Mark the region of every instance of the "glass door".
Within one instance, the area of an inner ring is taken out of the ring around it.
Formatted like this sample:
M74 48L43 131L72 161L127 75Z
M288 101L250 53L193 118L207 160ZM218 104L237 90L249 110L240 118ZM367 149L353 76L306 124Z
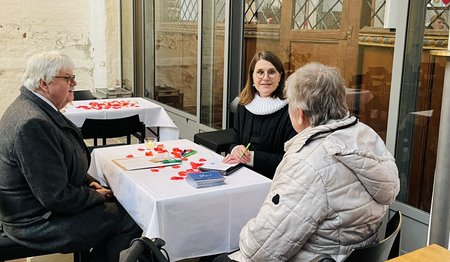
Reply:
M146 85L146 96L164 104L175 108L192 115L197 115L198 55L198 41L199 5L198 0L154 0L155 9L153 23L147 26L154 26L154 67L147 70L154 70L154 85Z
M225 21L227 6L225 0L202 0L202 7L201 54L201 66L200 97L200 123L207 126L217 129L222 129L222 118L224 114L224 78L225 52L224 48L225 44Z
M145 50L143 54L145 82L144 87L144 96L164 104L169 110L177 113L200 125L216 129L222 129L224 91L225 37L225 21L227 10L226 0L203 1L195 0L156 0L152 3L144 2L143 14Z
M140 0L122 1L121 16L121 25L123 82L133 90L135 95L149 98L163 105L180 128L180 137L192 139L194 134L199 132L225 128L227 115L227 98L226 77L227 73L226 64L228 52L225 47L228 37L227 26L230 4L230 0L156 0L150 1Z
M442 99L445 71L447 60L447 56L441 56L441 51L447 51L449 32L449 24L448 19L449 7L440 0L429 0L422 2L412 3L410 9L406 47L405 66L403 70L403 85L399 107L400 111L398 122L398 132L396 156L402 183L401 192L397 200L424 211L430 212L437 153Z

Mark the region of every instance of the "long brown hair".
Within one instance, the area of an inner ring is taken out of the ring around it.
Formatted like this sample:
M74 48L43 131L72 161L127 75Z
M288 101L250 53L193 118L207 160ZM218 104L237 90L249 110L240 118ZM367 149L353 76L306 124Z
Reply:
M280 74L280 81L277 88L271 95L272 98L278 97L279 99L285 99L283 91L285 84L285 71L282 63L278 56L270 51L263 51L255 54L250 63L247 77L246 84L241 93L239 103L243 105L250 103L254 98L257 91L253 84L254 84L253 79L253 75L256 63L260 60L265 60L273 64L276 69Z

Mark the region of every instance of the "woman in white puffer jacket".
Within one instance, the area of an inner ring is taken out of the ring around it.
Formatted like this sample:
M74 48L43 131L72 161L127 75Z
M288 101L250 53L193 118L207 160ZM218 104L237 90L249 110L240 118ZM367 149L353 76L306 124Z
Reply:
M245 225L240 234L240 250L228 256L236 261L308 261L320 254L328 254L339 261L354 248L369 245L377 241L377 233L383 217L399 191L398 171L393 156L388 152L382 139L368 126L349 116L345 100L345 88L340 74L337 69L312 62L297 70L287 81L286 93L289 103L289 112L292 124L298 134L285 144L285 154L276 171L271 189L259 213Z

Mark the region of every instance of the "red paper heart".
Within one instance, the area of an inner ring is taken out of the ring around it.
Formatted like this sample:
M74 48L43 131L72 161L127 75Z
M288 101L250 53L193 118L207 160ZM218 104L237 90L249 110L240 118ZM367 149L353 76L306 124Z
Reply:
M450 2L450 0L442 0L442 2L446 5L448 5Z
M148 151L144 154L147 156L153 156L152 152L150 151Z

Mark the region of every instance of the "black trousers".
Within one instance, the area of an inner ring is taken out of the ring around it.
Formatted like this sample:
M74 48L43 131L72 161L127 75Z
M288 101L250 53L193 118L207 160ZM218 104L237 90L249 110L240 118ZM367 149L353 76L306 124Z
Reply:
M199 258L199 262L231 262L236 261L231 259L227 256L231 253L226 253L225 254L213 255Z
M222 254L218 256L212 261L215 262L233 262L236 261L231 259L227 256L230 254Z
M18 226L14 227L3 225L4 229L8 236L20 244L39 250L44 250L56 253L66 253L91 251L91 260L97 262L118 262L120 251L128 248L130 243L134 238L138 238L142 235L142 231L121 205L116 201L105 202L72 214L57 214L53 213L47 218L43 218L38 220L31 225Z

